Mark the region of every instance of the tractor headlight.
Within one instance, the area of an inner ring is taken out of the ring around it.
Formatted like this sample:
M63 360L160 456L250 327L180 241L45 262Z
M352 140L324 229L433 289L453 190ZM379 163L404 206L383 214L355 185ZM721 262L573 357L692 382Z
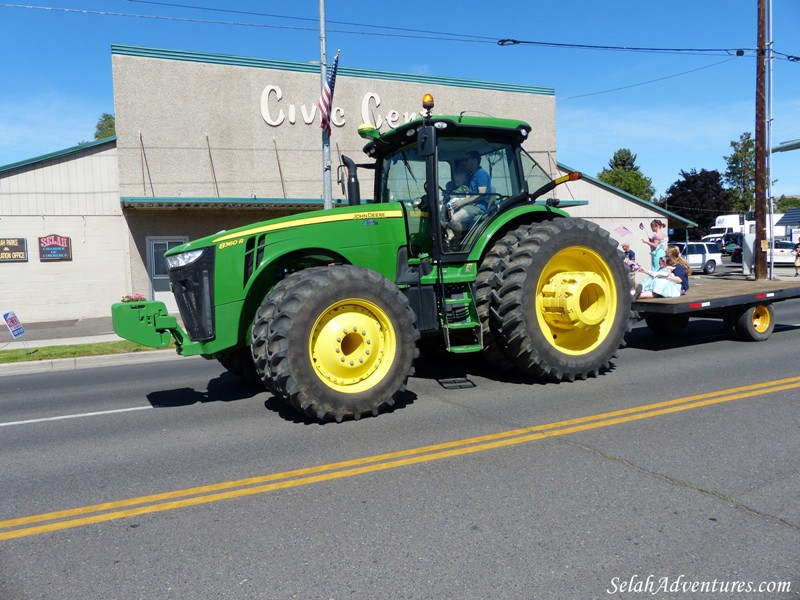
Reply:
M174 255L165 257L167 264L170 269L174 269L184 267L194 262L200 258L204 251L204 249L199 249L181 253Z

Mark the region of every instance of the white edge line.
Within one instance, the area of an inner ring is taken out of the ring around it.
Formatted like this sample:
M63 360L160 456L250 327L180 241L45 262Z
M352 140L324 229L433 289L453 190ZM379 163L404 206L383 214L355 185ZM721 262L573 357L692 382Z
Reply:
M37 419L0 423L0 427L27 424L39 423L43 422L61 420L97 416L118 413L152 409L152 406L142 406L140 407L136 407L86 413L49 417Z

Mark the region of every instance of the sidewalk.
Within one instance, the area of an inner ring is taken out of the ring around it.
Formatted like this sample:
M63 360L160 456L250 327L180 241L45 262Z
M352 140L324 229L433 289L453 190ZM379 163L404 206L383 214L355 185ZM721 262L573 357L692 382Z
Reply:
M32 349L64 345L76 345L103 342L124 341L113 332L111 316L105 317L43 322L22 323L25 329L25 336L15 341L0 318L0 350ZM25 374L106 366L114 366L173 360L185 360L189 359L169 350L154 350L133 353L101 355L95 356L46 360L33 360L15 363L0 364L0 376Z
M0 350L6 350L30 348L65 345L83 344L112 341L123 341L113 330L111 316L105 317L44 322L21 323L25 329L25 335L17 340L14 340L0 317Z

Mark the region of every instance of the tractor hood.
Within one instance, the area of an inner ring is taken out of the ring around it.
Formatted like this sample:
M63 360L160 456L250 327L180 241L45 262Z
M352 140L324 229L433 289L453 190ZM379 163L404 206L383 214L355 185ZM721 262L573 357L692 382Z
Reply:
M351 221L355 219L369 219L374 217L373 213L386 211L385 205L362 205L358 206L342 206L332 209L307 212L250 224L197 239L171 249L165 253L165 258L212 246L217 246L222 249L229 245L238 244L240 240L253 235L285 230L309 225L342 221Z

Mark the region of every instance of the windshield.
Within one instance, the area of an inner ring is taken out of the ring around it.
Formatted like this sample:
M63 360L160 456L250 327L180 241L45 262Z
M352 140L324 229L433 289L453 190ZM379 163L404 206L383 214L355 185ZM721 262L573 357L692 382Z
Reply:
M524 192L523 180L520 176L516 145L482 138L440 137L438 141L437 189L426 193L426 159L418 155L415 141L396 153L383 159L381 173L381 198L385 201L397 201L409 203L421 201L424 206L439 211L439 220L445 230L441 233L447 242L444 246L449 252L464 252L470 249L477 233L488 220L499 199ZM528 156L524 171L536 189L548 180L544 171Z
M454 176L460 171L468 171L465 161L468 154L478 154L478 166L488 174L491 188L488 192L494 196L510 196L521 192L513 145L493 142L484 139L468 138L439 138L438 179L441 195L454 180ZM415 142L397 153L384 159L382 166L381 197L386 201L412 202L425 196L425 158L417 155ZM529 156L525 168L531 179L538 181L542 175L547 179L540 167Z
M523 150L521 154L523 173L524 178L528 185L528 192L533 193L552 180L544 170L528 153Z

